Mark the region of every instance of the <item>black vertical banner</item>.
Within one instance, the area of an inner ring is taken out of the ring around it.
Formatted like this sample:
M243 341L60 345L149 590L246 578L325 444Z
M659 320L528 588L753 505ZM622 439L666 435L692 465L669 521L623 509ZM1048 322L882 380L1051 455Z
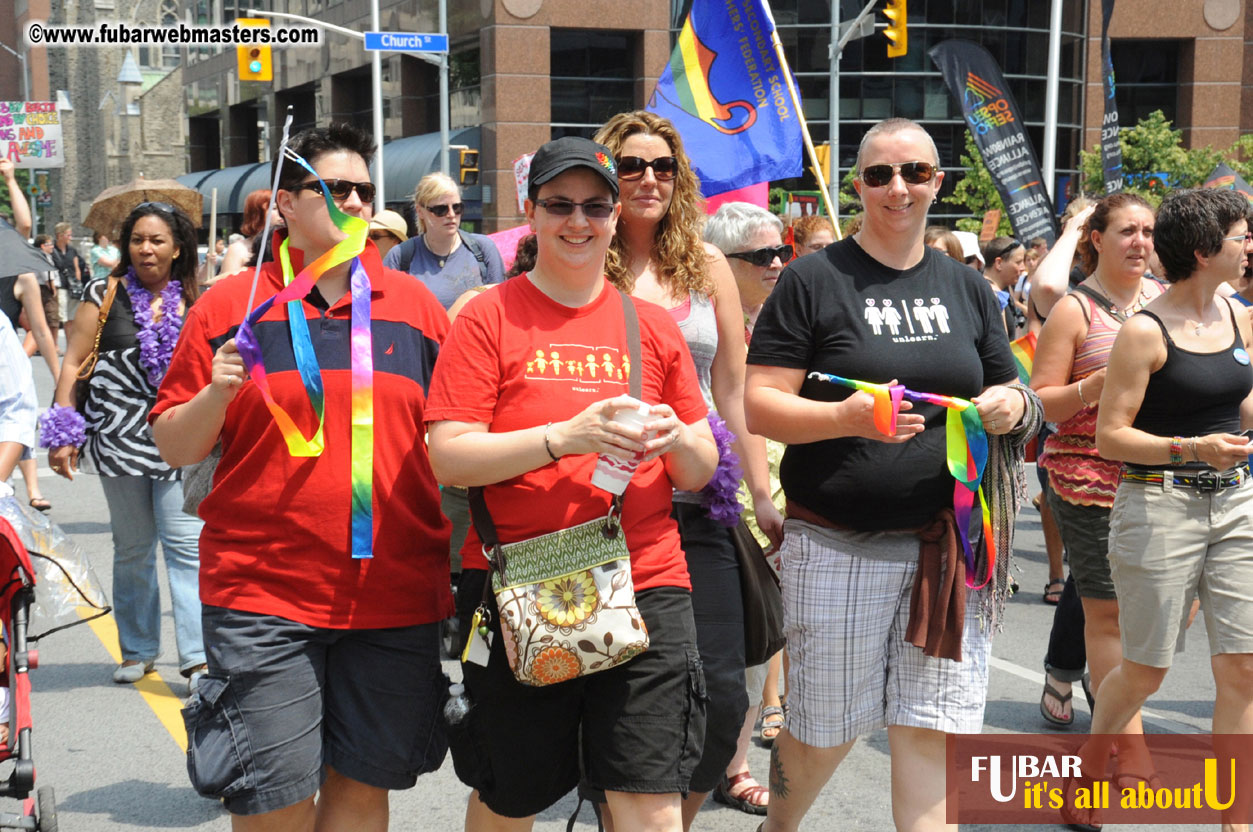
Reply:
M1016 236L1023 241L1043 236L1051 248L1056 238L1053 206L1045 189L1036 156L1021 118L1021 112L1008 89L1000 68L985 48L971 41L954 39L941 42L928 53L941 72L947 86L959 105L978 149L1003 201Z
M1119 117L1115 96L1115 79L1110 50L1110 42L1108 32L1114 6L1116 0L1102 0L1102 38L1101 42L1103 75L1104 109L1100 140L1105 194L1120 192L1123 188L1123 173L1122 156L1119 135L1120 130Z

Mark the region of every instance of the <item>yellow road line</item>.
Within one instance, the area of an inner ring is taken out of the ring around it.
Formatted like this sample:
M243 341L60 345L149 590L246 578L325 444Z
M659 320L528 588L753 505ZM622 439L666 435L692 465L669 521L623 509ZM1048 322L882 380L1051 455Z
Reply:
M146 675L134 686L183 752L187 750L187 739L181 713L182 701L156 671ZM115 620L110 614L89 620L89 625L116 664L120 664L122 660ZM97 612L87 607L78 607L80 616L87 617Z

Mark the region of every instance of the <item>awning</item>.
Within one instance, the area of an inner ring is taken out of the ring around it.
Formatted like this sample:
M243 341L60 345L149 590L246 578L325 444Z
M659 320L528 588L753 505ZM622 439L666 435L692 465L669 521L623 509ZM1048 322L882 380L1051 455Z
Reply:
M440 169L441 140L439 132L396 139L384 145L385 173L385 203L409 204L419 179L427 174ZM268 161L241 165L223 169L194 172L177 177L177 181L199 191L204 197L204 213L210 212L212 189L217 188L218 214L242 214L245 198L253 190L270 188L272 167ZM481 146L481 127L471 127L449 132L450 145L464 145L477 149ZM463 198L468 204L465 218L476 219L481 216L480 187L463 188ZM456 168L453 162L451 172L456 179Z

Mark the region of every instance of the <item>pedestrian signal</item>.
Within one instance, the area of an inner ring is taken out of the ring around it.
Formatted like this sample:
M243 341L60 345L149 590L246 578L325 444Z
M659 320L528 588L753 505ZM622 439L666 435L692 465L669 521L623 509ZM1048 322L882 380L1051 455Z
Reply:
M478 184L480 171L478 167L479 153L478 149L462 148L459 152L459 181L462 186L473 186Z
M907 0L888 0L887 5L883 12L890 21L884 32L889 42L887 49L887 57L891 58L902 57L907 53L908 46L907 25Z

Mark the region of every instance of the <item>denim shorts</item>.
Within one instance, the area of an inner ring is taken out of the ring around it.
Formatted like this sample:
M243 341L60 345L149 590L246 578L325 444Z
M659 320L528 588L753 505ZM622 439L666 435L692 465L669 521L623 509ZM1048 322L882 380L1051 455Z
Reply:
M412 788L418 775L438 769L448 750L441 711L450 684L440 667L438 624L371 630L341 630L307 626L279 617L204 605L202 615L208 672L183 712L188 738L188 768L193 787L203 796L222 799L230 813L246 815L265 813L294 805L314 795L324 779L326 765L353 780L384 789Z
M636 603L649 631L650 647L643 654L611 669L550 686L530 687L517 682L508 665L493 602L491 606L493 641L487 666L463 663L464 682L474 707L452 732L452 754L458 778L471 787L495 814L521 819L546 809L582 782L589 790L635 793L688 793L691 774L700 758L704 734L706 692L688 590L673 586L637 591ZM458 586L458 609L464 632L470 632L469 616L481 599L486 571L466 569Z

